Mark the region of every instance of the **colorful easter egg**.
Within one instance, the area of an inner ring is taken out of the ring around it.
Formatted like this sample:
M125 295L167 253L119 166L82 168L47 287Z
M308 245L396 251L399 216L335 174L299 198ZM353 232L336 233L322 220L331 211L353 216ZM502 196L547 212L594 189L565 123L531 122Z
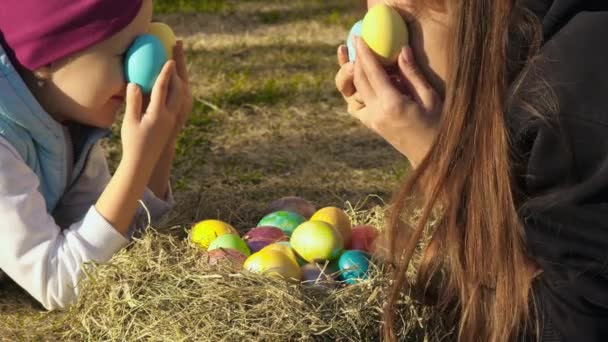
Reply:
M228 234L232 234L239 235L236 229L230 225L224 222L219 220L210 219L208 220L204 220L197 223L192 227L190 237L191 241L199 245L205 249L208 249L211 242L221 235Z
M344 246L344 241L341 234L330 224L326 222L312 220L303 223L295 229L290 239L290 244L297 254L307 261L312 262L330 260L338 257Z
M367 279L370 261L370 255L364 252L357 250L345 250L340 256L338 260L338 264L340 271L340 278L349 284L354 284L362 279Z
M222 248L227 249L234 249L238 251L247 256L251 255L249 248L243 239L237 235L233 234L225 234L219 236L209 244L209 251Z
M294 229L306 220L303 216L297 213L288 211L278 211L269 214L263 217L256 226L271 226L276 227L282 230L287 236L291 236Z
M383 3L380 3L370 8L364 18L361 25L361 36L370 48L378 56L381 63L385 65L395 64L402 48L408 44L408 29L403 19L395 9Z
M288 241L282 241L275 243L275 244L288 246L289 249L293 254L294 255L299 266L301 266L307 263L307 261L305 260L296 253L293 249L290 242Z
M354 44L354 37L359 36L361 36L361 32L362 20L359 20L354 24L349 32L347 39L347 45L349 61L355 61L356 57L356 52Z
M170 26L164 23L160 22L154 22L149 25L148 33L154 35L160 40L163 45L165 49L166 55L168 59L173 59L173 50L176 44L176 38L173 31Z
M319 210L313 214L310 220L314 220L323 221L328 223L334 226L342 235L344 242L345 246L349 245L351 238L351 222L349 217L342 209L335 207L326 207Z
M379 233L375 227L367 225L359 225L352 228L351 241L347 249L356 250L360 250L369 253L373 253L373 248L374 242L377 237Z
M219 248L208 251L205 255L206 260L209 265L216 265L222 263L227 263L236 268L241 268L243 264L247 258L247 256L237 250L229 248Z
M316 210L316 209L310 202L303 198L296 196L287 196L273 201L268 205L266 209L266 213L270 213L278 211L289 211L297 213L307 219L311 217Z
M155 82L167 59L164 45L156 36L149 34L144 34L137 37L126 52L125 57L125 73L127 81L138 84L144 94L149 94L151 91Z
M338 284L337 283L329 270L325 267L316 263L308 263L302 266L301 265L302 275L302 285L308 285L317 286L329 288L336 288Z
M299 257L291 247L288 241L283 241L281 242L273 243L261 249L264 250L274 250L279 251L286 254L287 255L300 266L306 263L301 257Z
M243 237L248 246L252 253L254 253L260 250L264 247L272 243L282 241L288 241L289 237L280 229L275 227L267 226L253 228L246 233Z
M268 250L262 250L249 256L242 267L251 272L265 275L278 277L290 281L301 281L301 270L298 264L286 254L280 251L270 249Z

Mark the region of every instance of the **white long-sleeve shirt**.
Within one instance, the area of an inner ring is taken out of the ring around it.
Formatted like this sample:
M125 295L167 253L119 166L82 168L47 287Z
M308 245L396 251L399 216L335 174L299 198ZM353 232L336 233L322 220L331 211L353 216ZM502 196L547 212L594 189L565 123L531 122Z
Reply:
M111 177L103 150L98 142L90 151L86 165L78 180L67 190L51 216L47 213L44 199L38 189L39 183L38 177L26 164L14 148L0 136L0 269L28 292L48 310L65 308L77 298L79 290L79 282L84 275L81 267L86 261L107 262L118 251L128 244L129 240L119 232L97 212L94 205L109 181ZM158 198L147 188L142 199L152 218L152 223L169 210L173 202L170 190L165 201ZM145 210L140 206L130 228L130 232L145 226L148 222Z

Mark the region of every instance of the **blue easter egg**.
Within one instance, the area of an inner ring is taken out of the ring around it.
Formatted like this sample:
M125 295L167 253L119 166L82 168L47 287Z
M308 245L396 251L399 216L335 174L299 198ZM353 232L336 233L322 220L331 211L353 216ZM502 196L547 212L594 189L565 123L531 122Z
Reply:
M361 279L367 279L370 260L370 256L366 253L358 250L345 250L340 256L338 260L338 266L341 272L340 278L349 284L354 284Z
M362 19L354 24L349 33L347 40L347 44L349 61L355 61L356 53L354 45L354 37L357 36L361 36Z
M292 232L302 223L306 221L306 218L299 214L294 212L286 211L278 211L269 214L263 217L256 226L269 226L276 227L282 230L287 236L291 236Z
M147 94L150 93L157 78L163 66L167 60L165 49L163 43L156 37L150 34L145 34L136 38L127 51L125 57L125 73L127 81L138 84L141 88L143 93Z

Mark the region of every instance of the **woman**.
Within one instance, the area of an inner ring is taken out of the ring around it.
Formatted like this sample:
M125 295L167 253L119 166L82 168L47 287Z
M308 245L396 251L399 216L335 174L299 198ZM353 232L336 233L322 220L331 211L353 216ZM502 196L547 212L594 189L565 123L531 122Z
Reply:
M385 339L394 340L394 307L400 291L409 286L405 274L417 244L424 238L425 246L412 292L435 310L433 323L452 329L449 338L464 341L508 341L524 339L550 341L608 341L608 48L605 44L608 33L608 2L587 0L442 0L434 1L392 0L387 3L397 9L407 22L411 36L410 46L402 51L395 70L384 70L362 40L356 41L357 63L348 63L345 47L341 46L337 54L341 65L335 83L346 100L349 112L389 142L409 160L414 170L398 191L387 231L396 272L385 313ZM399 219L421 207L422 215L411 228ZM436 211L440 220L430 230L428 223ZM404 230L406 225L404 244L397 238ZM368 0L368 8L381 1Z

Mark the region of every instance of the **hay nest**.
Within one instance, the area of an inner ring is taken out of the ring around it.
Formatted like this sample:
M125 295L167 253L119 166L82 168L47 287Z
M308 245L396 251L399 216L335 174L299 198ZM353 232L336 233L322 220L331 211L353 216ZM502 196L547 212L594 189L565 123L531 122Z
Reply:
M129 248L118 253L109 264L99 265L88 273L79 300L64 316L67 328L62 337L69 340L123 340L170 341L193 340L199 341L292 340L348 341L379 340L381 329L381 309L384 302L388 278L381 266L373 268L369 279L358 284L332 289L288 283L282 280L239 271L227 264L210 266L204 261L203 252L186 239L175 234L162 234L149 227L141 237L135 240ZM421 320L408 299L404 296L397 324L401 336L412 336L412 331L419 329ZM364 212L357 212L350 209L353 222L369 223L370 219L377 218L378 208Z

